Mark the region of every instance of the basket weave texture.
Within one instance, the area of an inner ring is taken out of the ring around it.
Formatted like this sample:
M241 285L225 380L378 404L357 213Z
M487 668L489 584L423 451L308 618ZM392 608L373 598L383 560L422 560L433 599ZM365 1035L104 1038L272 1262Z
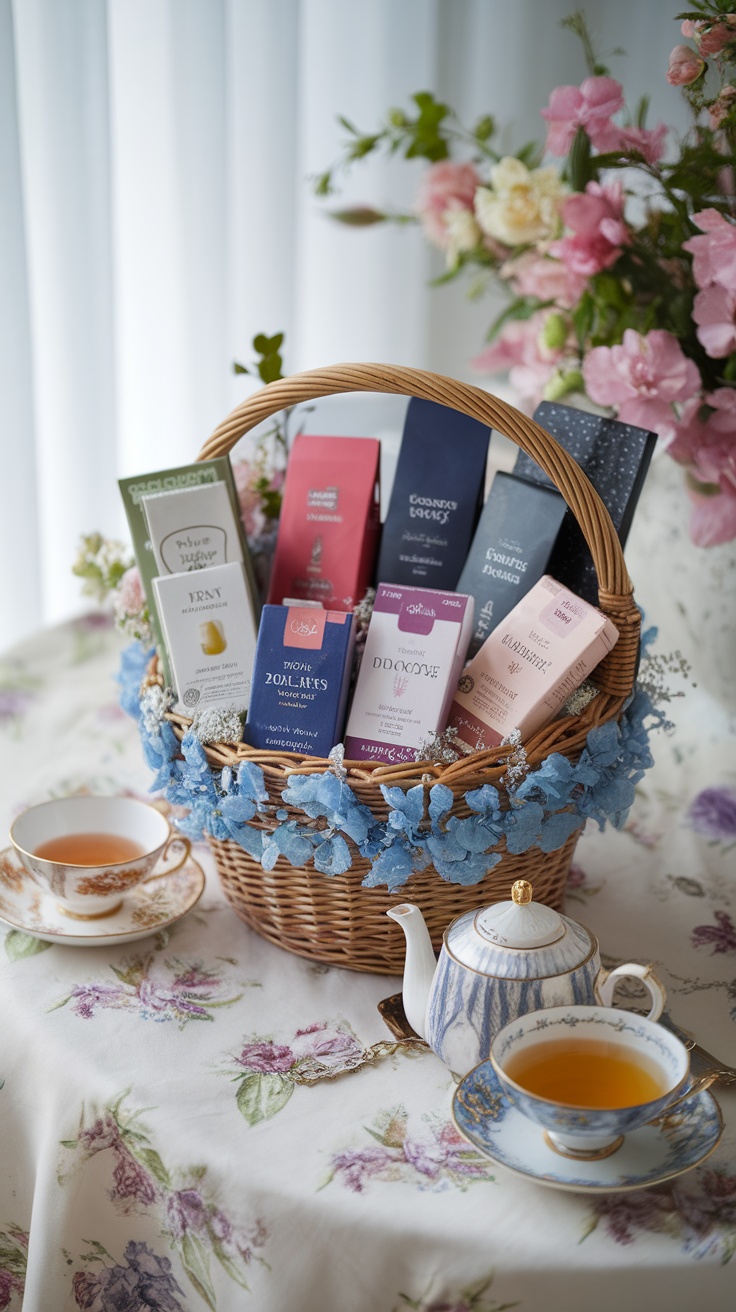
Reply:
M329 877L309 866L293 867L282 856L268 872L236 842L209 838L224 893L237 914L262 936L294 953L328 964L377 973L398 974L403 970L405 943L401 929L384 914L401 899L420 906L437 949L446 926L459 914L508 897L513 880L523 877L533 883L535 899L559 907L578 835L574 833L559 850L547 855L535 847L519 856L506 852L504 839L496 849L503 858L479 883L467 885L445 882L431 866L410 876L398 896L384 888L361 886L372 864L353 847L353 865L345 874ZM576 762L591 728L618 719L634 684L639 649L640 617L616 532L605 507L578 465L545 430L508 404L478 388L425 371L381 364L345 364L303 373L270 384L236 408L205 443L197 459L226 455L243 435L269 416L298 403L337 393L362 391L399 394L426 399L460 410L505 435L535 459L556 485L575 515L592 554L598 576L600 609L611 618L621 634L616 645L594 673L600 692L579 715L559 719L533 735L525 744L528 767L535 770L552 751ZM471 813L464 795L488 783L495 786L508 807L504 783L508 746L469 755L450 765L422 762L391 765L345 761L346 779L358 800L368 806L377 819L386 819L389 809L380 785L408 789L442 782L455 796L451 814L466 818ZM289 812L289 819L304 821L304 815L283 801L281 794L291 774L325 773L331 762L306 755L252 749L245 744L218 743L204 748L213 770L251 760L262 768L272 810L253 819L254 827L276 828L275 809ZM191 721L169 713L177 737L183 737Z

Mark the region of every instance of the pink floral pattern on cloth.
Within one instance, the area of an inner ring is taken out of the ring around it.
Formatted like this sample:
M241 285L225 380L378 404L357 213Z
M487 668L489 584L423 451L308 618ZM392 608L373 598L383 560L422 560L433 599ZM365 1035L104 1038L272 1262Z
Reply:
M302 1067L316 1061L323 1066L336 1072L352 1068L352 1062L362 1052L362 1046L347 1021L339 1020L315 1022L295 1032L288 1042L277 1042L270 1036L252 1035L231 1058L232 1063L222 1072L237 1082L236 1103L241 1114L251 1126L277 1114L291 1098L296 1084L294 1077Z
M594 1204L584 1238L600 1227L605 1235L619 1245L632 1245L648 1233L667 1235L675 1239L684 1252L696 1259L710 1258L725 1264L736 1254L736 1175L720 1169L700 1168L692 1175L663 1186L638 1192L604 1196Z
M119 1214L126 1217L145 1216L154 1221L162 1237L177 1254L186 1277L213 1310L218 1305L211 1277L213 1259L242 1290L250 1290L247 1273L253 1261L263 1262L260 1252L268 1238L268 1229L259 1217L247 1223L236 1220L219 1206L213 1189L208 1188L206 1167L167 1167L151 1141L151 1132L142 1121L140 1112L124 1107L124 1094L92 1118L84 1118L75 1139L61 1141L64 1152L59 1171L59 1183L65 1187L96 1155L105 1153L110 1175L107 1197ZM104 1312L134 1312L149 1307L175 1312L178 1303L134 1301L134 1291L128 1301L115 1302L108 1285L127 1291L135 1280L158 1279L161 1289L168 1283L173 1298L170 1260L161 1260L142 1243L127 1244L124 1265L116 1264L96 1271L97 1289L87 1268L74 1272L73 1285L78 1306ZM103 1248L98 1255L110 1257Z
M422 1131L410 1130L408 1113L403 1105L380 1111L365 1131L372 1142L362 1147L348 1147L332 1154L328 1176L319 1187L323 1188L335 1180L353 1193L364 1193L373 1182L399 1182L411 1184L420 1190L442 1191L452 1186L464 1191L473 1183L489 1183L495 1180L488 1161L476 1152L452 1124L437 1114L424 1114Z

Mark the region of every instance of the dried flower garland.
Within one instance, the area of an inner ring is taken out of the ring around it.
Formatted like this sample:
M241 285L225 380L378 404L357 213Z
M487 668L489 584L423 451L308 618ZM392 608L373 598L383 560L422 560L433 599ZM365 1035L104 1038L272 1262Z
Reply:
M296 867L313 860L315 868L329 876L345 873L352 865L351 843L372 865L362 884L398 889L412 874L432 864L443 880L466 885L478 883L502 858L494 849L503 838L510 853L520 854L536 846L546 853L558 850L590 817L602 829L608 821L621 829L634 799L636 786L652 763L648 733L667 722L642 681L636 686L619 721L593 726L576 764L554 752L536 770L529 770L521 741L511 741L505 784L511 807L503 810L498 789L490 784L470 791L464 797L472 815L463 818L450 814L455 800L451 790L441 783L404 789L382 785L381 792L390 809L386 820L377 818L348 785L341 746L331 753L331 767L321 774L291 775L281 793L284 808L270 802L262 769L250 760L218 771L211 769L201 740L192 726L180 743L165 715L171 696L155 686L139 692L151 652L138 642L124 650L120 675L122 707L137 720L146 762L155 773L150 790L163 792L171 804L188 808L177 827L194 840L206 835L237 842L268 871L281 855ZM269 816L279 823L267 832L250 824L256 816ZM643 638L643 647L652 643L657 631L651 628ZM286 805L301 811L302 819L290 819Z

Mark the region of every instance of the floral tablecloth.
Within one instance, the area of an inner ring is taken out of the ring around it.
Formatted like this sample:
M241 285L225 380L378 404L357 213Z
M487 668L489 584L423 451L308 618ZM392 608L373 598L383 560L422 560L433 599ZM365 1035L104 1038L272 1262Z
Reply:
M206 848L200 850L208 885L198 906L168 931L125 947L71 948L0 929L0 1307L36 1312L206 1309L327 1312L466 1312L583 1310L733 1308L736 1292L736 1093L718 1092L727 1128L717 1151L697 1169L655 1189L598 1197L554 1192L506 1173L460 1139L449 1115L453 1078L432 1054L403 1055L311 1088L295 1084L290 1075L305 1055L336 1063L360 1047L388 1036L375 1004L398 989L398 982L314 965L269 946L241 923L223 900ZM707 689L693 688L672 709L680 728L654 742L656 760L624 831L584 834L569 883L565 910L598 933L605 959L654 961L668 989L670 1014L724 1060L736 1063L736 774L732 717ZM117 707L115 678L121 644L103 616L93 615L37 636L0 660L0 805L3 829L25 805L72 790L147 792L135 725Z

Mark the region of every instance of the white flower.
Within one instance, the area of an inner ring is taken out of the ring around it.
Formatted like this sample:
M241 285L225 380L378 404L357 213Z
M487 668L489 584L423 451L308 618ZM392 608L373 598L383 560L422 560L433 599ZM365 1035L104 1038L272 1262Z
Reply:
M490 237L512 247L544 241L554 237L561 229L560 204L567 192L555 167L551 166L530 171L521 161L512 157L504 157L490 172L491 187L478 187L475 197L476 218L483 232Z
M445 227L446 249L446 261L448 269L456 269L461 253L475 250L482 242L482 232L471 210L454 206L443 212L442 219Z
M140 702L140 708L143 724L148 734L155 734L162 720L175 701L174 695L171 689L163 689L159 684L151 684L145 689Z
M196 711L192 720L191 729L202 744L225 742L236 743L242 741L243 723L243 713L235 708L211 707Z

